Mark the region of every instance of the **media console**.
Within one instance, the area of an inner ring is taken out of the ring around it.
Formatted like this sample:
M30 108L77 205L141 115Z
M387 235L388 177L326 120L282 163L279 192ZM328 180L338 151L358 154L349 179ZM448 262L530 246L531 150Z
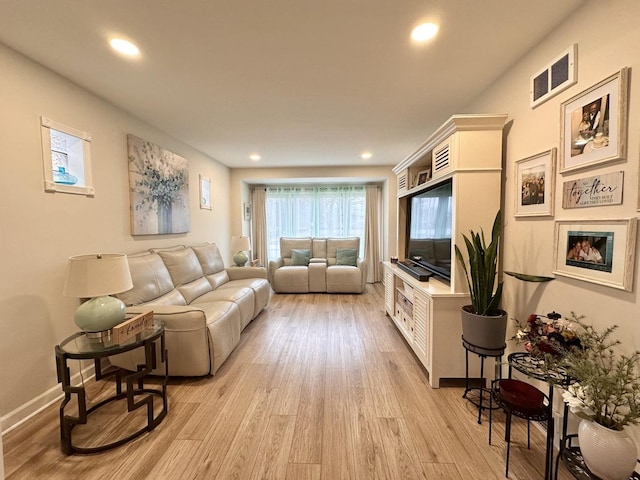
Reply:
M432 275L433 277L433 273L411 260L407 259L397 263L398 267L400 268L415 278L422 282L427 282Z

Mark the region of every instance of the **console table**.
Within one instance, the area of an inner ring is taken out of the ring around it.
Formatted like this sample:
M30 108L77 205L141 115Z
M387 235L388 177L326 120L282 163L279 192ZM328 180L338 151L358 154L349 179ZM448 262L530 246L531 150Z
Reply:
M120 344L113 343L113 338L91 339L83 332L78 332L62 341L55 349L57 376L64 392L64 398L60 407L60 427L61 449L67 456L74 453L85 454L102 452L119 446L155 428L165 418L167 411L167 400L166 389L168 377L168 366L165 340L164 323L156 321L151 327ZM75 426L81 424L87 424L89 415L108 404L126 398L128 414L146 405L147 413L147 424L138 430L112 442L95 446L79 446L73 444L72 433ZM84 383L78 386L72 386L68 360L94 360L96 381L115 376L115 393L88 408ZM112 366L102 369L102 359L132 350L143 347L145 363L138 366L138 372L133 372ZM160 356L165 366L160 385L152 387L144 385L145 378L157 366L156 355L156 340L160 342ZM71 400L74 394L77 402L77 416L66 414L65 409ZM162 402L161 408L156 412L156 398ZM123 392L123 381L126 387Z

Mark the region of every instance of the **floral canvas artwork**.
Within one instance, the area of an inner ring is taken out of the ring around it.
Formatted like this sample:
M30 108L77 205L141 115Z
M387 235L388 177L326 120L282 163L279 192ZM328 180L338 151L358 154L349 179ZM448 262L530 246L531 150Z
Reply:
M144 235L185 233L189 231L190 217L188 194L189 186L188 160L152 143L132 135L128 135L128 155L131 201L131 213L132 235Z

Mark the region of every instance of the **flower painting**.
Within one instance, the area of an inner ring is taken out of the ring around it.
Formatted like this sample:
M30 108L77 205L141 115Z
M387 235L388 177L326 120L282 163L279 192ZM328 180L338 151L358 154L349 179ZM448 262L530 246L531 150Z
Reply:
M144 140L133 135L128 135L128 155L131 201L132 235L168 234L188 232L190 222L188 196L189 178L188 161L181 157L148 141Z

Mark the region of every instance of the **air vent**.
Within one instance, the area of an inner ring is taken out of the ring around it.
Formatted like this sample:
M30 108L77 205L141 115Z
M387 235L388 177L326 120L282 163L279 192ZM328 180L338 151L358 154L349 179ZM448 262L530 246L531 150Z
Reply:
M434 159L434 173L445 169L450 166L450 148L448 142L443 148L437 151L434 151L433 157Z
M398 176L398 183L397 187L398 191L408 190L408 181L407 183L408 176L405 171L405 173L403 174Z

